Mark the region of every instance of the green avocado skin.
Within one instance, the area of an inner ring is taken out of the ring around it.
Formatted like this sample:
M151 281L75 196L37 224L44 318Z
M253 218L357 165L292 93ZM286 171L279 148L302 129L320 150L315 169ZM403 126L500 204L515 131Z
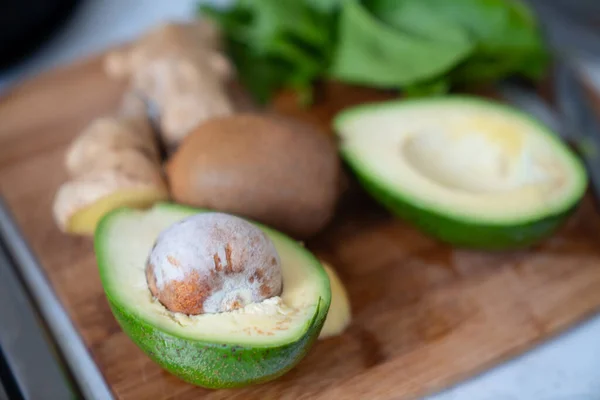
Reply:
M211 389L233 388L266 382L280 377L297 365L305 356L317 339L325 321L331 302L330 290L320 297L313 317L301 338L288 344L272 346L246 346L242 345L214 343L181 337L160 329L137 316L131 307L125 307L113 299L106 285L103 266L106 261L102 255L105 232L111 220L120 214L130 212L130 209L125 208L112 211L102 218L95 235L94 244L101 278L108 303L115 318L127 336L155 362L167 371L189 383ZM154 206L166 212L177 211L192 214L206 211L168 203L162 203ZM327 279L326 271L321 270L322 279ZM314 263L319 263L315 257Z
M363 188L376 200L394 214L412 224L423 232L455 246L475 249L490 250L515 250L529 247L552 235L562 224L575 208L574 206L558 214L525 223L514 225L501 225L479 224L467 222L427 209L420 208L396 194L391 194L367 176L361 173L358 168L352 168Z
M587 184L587 173L581 161L573 154L572 161L577 167L580 178L585 182L574 196L571 204L553 214L517 223L484 223L473 220L462 219L458 216L448 215L431 208L423 207L396 191L392 192L362 170L360 163L342 145L341 154L365 190L376 200L397 216L407 221L420 230L444 242L461 247L486 250L507 250L527 248L552 235L576 208L585 191ZM453 95L435 99L424 98L409 100L400 100L360 105L343 111L335 117L334 129L340 133L343 129L343 121L351 115L389 107L399 107L435 102L451 104L455 102L471 105L491 107L504 110L507 114L516 116L537 125L542 131L547 132L548 140L563 146L557 136L540 123L527 114L508 105L474 96L460 95Z
M212 389L241 387L273 380L289 371L304 357L319 334L324 323L327 311L319 301L319 309L311 323L310 327L301 339L293 343L277 347L248 347L225 344L218 344L189 340L166 333L137 318L109 299L109 304L116 319L125 333L155 362L163 368L186 382Z

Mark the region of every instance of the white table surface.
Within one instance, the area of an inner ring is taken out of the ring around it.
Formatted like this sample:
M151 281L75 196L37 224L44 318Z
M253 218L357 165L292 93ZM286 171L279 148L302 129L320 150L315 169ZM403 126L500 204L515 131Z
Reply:
M444 392L428 398L428 400L600 400L600 320L599 316L517 358ZM130 39L162 20L184 20L193 16L197 0L85 0L72 19L53 40L27 62L0 76L0 91L21 80L40 72L97 52L114 44ZM589 68L596 78L600 90L600 68Z

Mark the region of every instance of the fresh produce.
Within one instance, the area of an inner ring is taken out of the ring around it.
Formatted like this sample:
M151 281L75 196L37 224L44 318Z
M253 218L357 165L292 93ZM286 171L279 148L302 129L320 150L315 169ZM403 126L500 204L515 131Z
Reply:
M349 83L403 91L408 94L424 94L444 92L452 88L495 81L513 74L536 80L544 74L548 59L536 19L526 5L518 0L301 0L293 1L271 0L237 0L227 7L205 5L201 7L202 15L212 19L221 28L230 55L241 79L258 100L267 102L275 92L283 87L295 89L304 101L310 101L313 82L320 79L334 79Z
M54 200L53 211L56 222L62 231L73 234L92 235L101 216L120 206L139 207L147 207L160 200L167 200L169 195L162 172L158 147L146 116L132 113L132 108L124 108L121 115L97 118L73 141L66 154L66 167L69 174L69 180L60 186ZM128 100L124 105L130 104Z
M232 75L233 71L228 59L221 53L221 40L219 30L208 21L197 21L189 23L168 23L159 26L124 48L109 53L105 60L105 70L110 77L129 81L132 92L138 94L156 107L160 118L160 133L167 149L172 150L198 123L216 116L230 115L233 111L233 105L226 92L226 83Z
M251 303L257 303L281 294L282 286L282 276L279 256L271 240L259 228L240 218L220 213L201 213L172 226L160 234L150 254L146 269L146 277L151 293L170 311L193 315L226 312L242 308Z
M342 155L354 170L366 189L384 205L422 230L444 241L462 246L492 249L518 248L533 244L553 233L579 202L585 192L587 181L586 172L579 159L553 133L526 115L510 107L488 100L463 96L449 96L440 98L384 102L358 106L344 111L337 116L334 124L340 138Z
M61 230L66 233L78 235L92 235L100 219L112 210L125 206L136 208L146 208L159 201L168 199L169 195L166 187L156 182L139 180L130 178L125 174L115 170L108 170L101 173L87 175L64 183L59 189L55 197L53 210L56 222Z
M284 287L280 295L231 311L193 315L171 312L152 296L147 284L145 270L148 258L157 239L164 245L173 246L174 256L182 266L204 268L202 254L210 249L201 247L207 243L199 239L195 244L186 236L186 242L190 247L178 241L180 237L172 237L176 242L169 243L169 231L179 223L195 225L194 219L204 211L171 204L160 204L147 211L124 209L115 211L103 218L95 234L95 249L102 283L112 311L126 334L151 358L168 371L188 382L211 388L237 387L271 380L287 372L303 358L317 338L325 320L331 300L331 295L328 277L318 260L300 245L286 236L264 226L254 225L267 236L268 241L261 240L266 252L273 252L268 248L272 242L279 258ZM246 268L235 263L243 259L244 249L233 248L242 242L227 242L233 235L232 226L221 226L226 232L218 238L219 228L210 233L203 230L207 225L199 224L199 238L209 234L223 248L213 255L215 273L219 265L228 265L227 249L230 244L232 269ZM230 282L245 276L244 272L221 277L231 281L224 284L221 293L236 289ZM250 229L249 241L256 237L253 229ZM215 282L207 282L212 290ZM171 273L176 274L181 270L173 269Z
M67 171L71 177L79 177L98 170L113 169L125 169L133 173L145 173L148 166L153 166L152 173L157 173L156 164L160 163L159 149L153 135L151 127L147 118L143 116L139 117L131 117L107 116L94 119L71 144L66 154L65 164ZM141 171L136 168L118 167L131 163L137 164Z
M331 290L331 304L323 327L319 335L319 339L326 339L335 336L337 336L344 332L351 322L351 310L350 303L347 292L342 282L336 272L331 265L322 261L322 265L326 272L329 278Z
M298 238L303 238L313 235L325 226L333 215L339 193L340 164L334 143L327 136L304 124L279 117L244 114L239 114L232 116L212 119L203 123L188 136L168 162L166 169L173 199L180 203L240 215L266 224Z

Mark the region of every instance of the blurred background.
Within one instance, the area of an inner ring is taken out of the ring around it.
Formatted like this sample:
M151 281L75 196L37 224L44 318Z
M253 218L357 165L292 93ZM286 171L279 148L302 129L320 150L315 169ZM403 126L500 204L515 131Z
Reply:
M3 0L0 4L0 91L26 77L95 53L114 44L132 39L162 20L186 20L194 17L200 1L196 0L159 1L155 0ZM552 43L563 51L573 51L584 63L583 67L600 91L600 32L600 3L596 0L526 0L537 12ZM226 4L228 0L207 0L211 3Z
M152 0L3 0L0 4L0 91L25 77L97 52L113 44L129 40L162 20L185 20L193 17L198 7L199 0L180 0L168 2ZM596 82L600 82L600 68L595 65L594 58L600 58L600 33L597 37L594 32L600 29L600 6L598 0L527 0L534 8L545 25L549 36L559 45L577 51L586 60L585 71L593 76ZM228 0L212 0L209 2L226 4Z
M95 53L114 44L132 39L161 21L168 20L185 20L194 17L198 2L194 0L161 1L151 0L1 0L0 5L0 92L12 84L37 73Z

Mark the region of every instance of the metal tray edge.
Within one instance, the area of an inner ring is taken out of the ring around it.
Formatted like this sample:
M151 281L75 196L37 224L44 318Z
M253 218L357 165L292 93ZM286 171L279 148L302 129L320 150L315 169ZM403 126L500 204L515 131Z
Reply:
M29 247L11 215L5 202L0 195L0 234L15 262L17 267L41 314L48 326L80 390L86 399L101 400L110 400L114 399L110 389L65 310L46 277L37 259Z

